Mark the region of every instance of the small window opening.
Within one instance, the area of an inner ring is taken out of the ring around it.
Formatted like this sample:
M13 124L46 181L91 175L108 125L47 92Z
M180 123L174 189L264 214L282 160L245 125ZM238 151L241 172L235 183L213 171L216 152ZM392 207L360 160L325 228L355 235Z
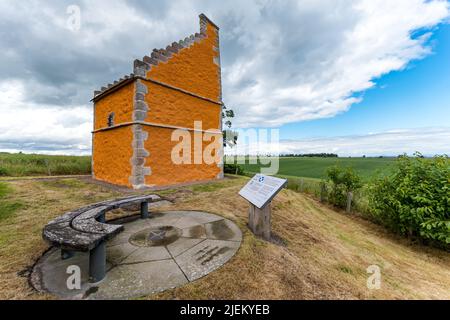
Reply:
M109 114L108 117L108 127L110 127L114 126L114 112L113 112Z

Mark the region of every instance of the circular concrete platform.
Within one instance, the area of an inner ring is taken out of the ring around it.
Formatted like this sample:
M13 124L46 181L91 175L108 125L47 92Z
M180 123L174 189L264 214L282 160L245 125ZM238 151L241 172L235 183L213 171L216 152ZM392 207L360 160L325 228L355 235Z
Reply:
M88 282L88 253L77 253L69 259L62 260L58 249L54 248L50 250L36 263L31 276L31 281L38 290L50 293L64 299L120 299L137 297L163 291L167 289L181 286L204 276L224 264L235 254L239 247L242 239L242 234L239 228L231 221L210 213L195 211L170 211L161 213L148 219L139 219L132 222L123 224L125 230L107 243L107 275L100 283L92 284ZM81 271L81 288L70 290L67 285L67 280L71 277L70 266L78 266Z

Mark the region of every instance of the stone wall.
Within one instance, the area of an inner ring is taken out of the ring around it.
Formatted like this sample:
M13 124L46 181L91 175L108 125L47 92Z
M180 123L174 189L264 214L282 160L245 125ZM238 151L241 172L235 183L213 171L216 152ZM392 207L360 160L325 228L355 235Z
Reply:
M110 130L100 131L94 134L93 141L93 177L99 180L119 185L132 187L129 181L129 178L132 174L130 160L133 155L132 143L133 139L132 126L125 126Z

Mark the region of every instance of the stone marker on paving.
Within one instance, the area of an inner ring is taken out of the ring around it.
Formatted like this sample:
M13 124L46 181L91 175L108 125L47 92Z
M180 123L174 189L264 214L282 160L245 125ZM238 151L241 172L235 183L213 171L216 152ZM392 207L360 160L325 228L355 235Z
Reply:
M206 239L178 256L174 258L177 263L184 272L189 281L193 281L207 274L221 266L230 258L230 254L233 255L237 250L241 242Z
M181 286L202 277L223 265L235 254L239 247L242 239L242 234L239 228L231 221L210 213L195 211L170 211L156 214L150 218L123 224L124 228L123 232L107 243L107 273L105 278L101 283L92 284L88 282L88 253L77 253L72 257L61 261L59 250L52 249L42 256L33 269L31 280L36 289L53 294L60 298L67 299L115 299L132 298L150 294ZM81 288L77 290L68 290L66 283L68 277L67 268L72 265L80 266L81 272Z

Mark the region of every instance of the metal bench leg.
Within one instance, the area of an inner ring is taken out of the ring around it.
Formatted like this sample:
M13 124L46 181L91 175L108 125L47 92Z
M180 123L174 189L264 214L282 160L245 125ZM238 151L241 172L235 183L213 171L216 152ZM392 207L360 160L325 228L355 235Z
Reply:
M148 206L148 202L141 202L141 219L147 219L149 216Z
M101 281L105 277L106 273L106 242L102 241L99 245L90 251L89 268L89 281L93 283Z

